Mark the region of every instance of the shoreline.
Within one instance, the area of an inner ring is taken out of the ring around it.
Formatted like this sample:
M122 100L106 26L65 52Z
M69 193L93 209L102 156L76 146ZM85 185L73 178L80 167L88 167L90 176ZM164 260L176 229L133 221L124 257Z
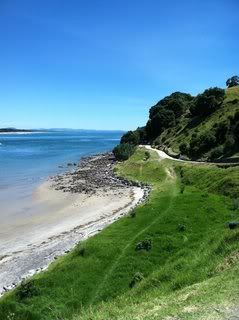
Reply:
M51 177L40 185L33 193L34 201L43 206L45 215L38 218L42 220L40 226L32 237L28 239L28 244L23 248L0 257L0 296L15 287L23 280L35 274L47 269L50 264L59 256L63 255L73 249L77 243L90 237L96 234L113 222L126 215L137 205L145 200L148 196L151 187L140 184L130 182L120 178L116 177L113 171L115 161L110 153L90 157L82 158L79 164L74 166L74 171Z

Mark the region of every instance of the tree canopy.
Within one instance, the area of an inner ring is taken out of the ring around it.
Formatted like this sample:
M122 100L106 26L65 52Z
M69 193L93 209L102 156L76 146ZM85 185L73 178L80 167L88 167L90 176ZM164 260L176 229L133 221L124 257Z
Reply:
M239 85L239 77L235 75L236 76L234 76L230 78L226 81L226 84L228 88L233 87Z
M226 90L216 87L205 90L202 94L197 95L193 100L190 107L190 111L193 116L206 116L210 114L216 110L222 103L225 97L225 91Z

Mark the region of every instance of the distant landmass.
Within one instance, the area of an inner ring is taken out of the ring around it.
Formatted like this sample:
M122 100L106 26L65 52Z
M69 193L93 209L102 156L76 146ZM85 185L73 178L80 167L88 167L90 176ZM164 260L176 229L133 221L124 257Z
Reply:
M10 133L15 132L34 132L35 130L24 129L10 128L0 128L0 134L1 132L5 133L9 133L8 132Z

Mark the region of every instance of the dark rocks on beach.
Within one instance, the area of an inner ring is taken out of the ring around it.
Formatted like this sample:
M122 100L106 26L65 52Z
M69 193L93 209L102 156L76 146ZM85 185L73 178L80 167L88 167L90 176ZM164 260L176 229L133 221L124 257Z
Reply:
M57 190L61 190L64 192L79 193L94 194L99 188L107 190L107 188L114 189L121 187L132 187L130 186L145 187L142 183L137 182L129 181L123 178L117 177L114 173L113 169L116 161L112 153L107 153L103 154L82 158L79 164L73 163L68 163L67 167L74 166L77 168L72 172L68 172L62 175L58 175L53 178L53 187Z

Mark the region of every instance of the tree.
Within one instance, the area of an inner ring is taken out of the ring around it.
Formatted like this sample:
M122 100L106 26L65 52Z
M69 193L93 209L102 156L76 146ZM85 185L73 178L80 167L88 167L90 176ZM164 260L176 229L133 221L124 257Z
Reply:
M190 109L191 114L194 116L206 116L214 112L222 103L224 99L225 95L225 90L220 88L214 87L216 88L211 88L206 90L201 94L195 97L191 104Z
M123 135L120 142L121 144L124 143L129 143L133 145L138 145L140 142L140 134L138 130L134 130L136 131L129 131Z
M166 97L161 100L154 106L150 108L149 114L149 118L152 119L162 108L173 111L175 115L175 119L176 118L180 117L188 106L190 101L194 98L189 94L179 92L175 92L171 94L172 95Z
M163 131L164 130L172 126L175 126L175 116L173 112L173 111L162 108L152 119L151 122L151 133L152 137L150 138L155 138L160 135Z
M232 87L237 86L239 85L239 77L235 75L236 76L234 76L230 78L226 81L226 84L228 88Z
M136 147L131 144L127 143L123 143L118 145L113 149L113 153L116 159L120 161L124 161L128 159L134 152Z

